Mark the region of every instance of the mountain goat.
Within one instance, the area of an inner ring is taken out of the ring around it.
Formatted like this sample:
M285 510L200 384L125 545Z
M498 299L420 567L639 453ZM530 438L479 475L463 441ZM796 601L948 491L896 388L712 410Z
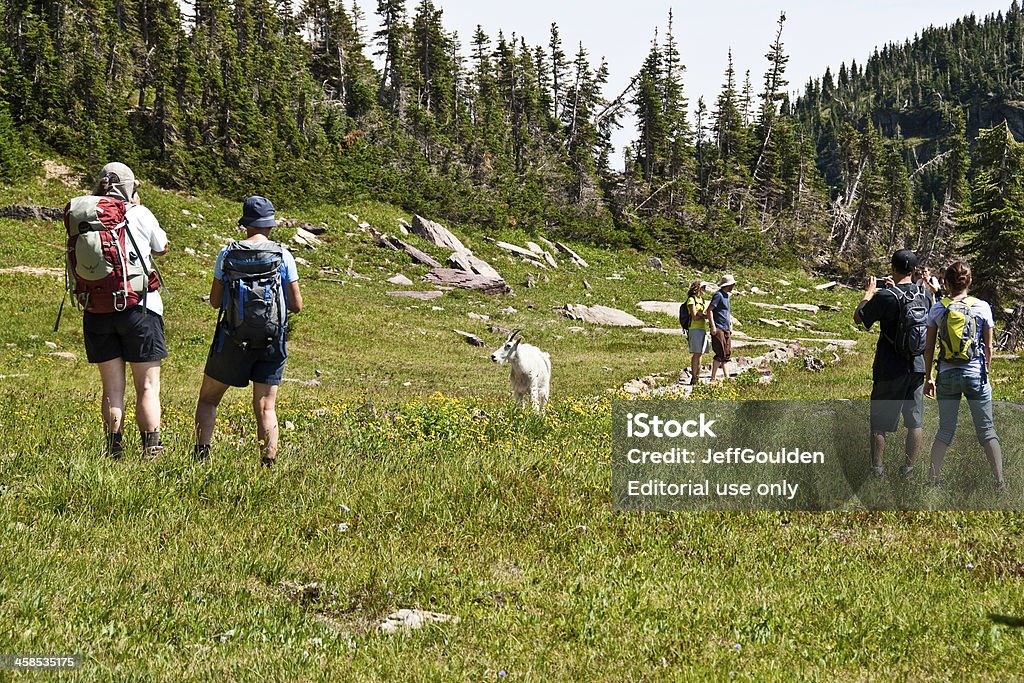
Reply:
M510 363L510 381L514 397L519 405L523 406L528 397L533 411L542 412L548 400L550 389L551 366L549 354L532 345L523 343L519 335L522 330L517 330L510 334L505 343L491 354L491 360L500 365Z

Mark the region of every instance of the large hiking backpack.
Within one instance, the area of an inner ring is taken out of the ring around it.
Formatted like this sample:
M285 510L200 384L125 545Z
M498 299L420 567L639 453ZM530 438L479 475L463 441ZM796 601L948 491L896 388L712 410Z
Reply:
M283 335L287 319L287 314L284 297L284 249L280 244L270 241L255 243L241 241L230 244L222 262L224 293L221 305L219 327L224 336L244 349L263 349L273 344Z
M967 297L961 300L955 301L947 297L941 301L945 309L938 323L937 330L940 349L939 359L952 363L966 363L979 355L981 351L979 336L979 318L972 312L972 305L979 300L972 297Z
M924 353L926 338L926 321L929 309L926 293L917 285L913 291L904 291L898 288L889 289L897 299L899 307L896 332L893 338L886 337L899 355L909 360Z
M94 313L110 313L129 309L143 302L147 293L160 287L156 271L147 266L128 227L125 202L119 198L110 196L82 196L73 198L65 207L63 218L67 234L66 261L66 286L79 308Z

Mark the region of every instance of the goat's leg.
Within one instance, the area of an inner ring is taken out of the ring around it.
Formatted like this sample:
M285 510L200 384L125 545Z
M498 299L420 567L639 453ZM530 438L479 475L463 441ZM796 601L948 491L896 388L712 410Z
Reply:
M533 412L538 413L541 411L541 404L540 391L536 386L532 386L530 392L530 401Z
M525 394L519 391L514 391L514 397L518 406L521 408L524 406L525 400Z

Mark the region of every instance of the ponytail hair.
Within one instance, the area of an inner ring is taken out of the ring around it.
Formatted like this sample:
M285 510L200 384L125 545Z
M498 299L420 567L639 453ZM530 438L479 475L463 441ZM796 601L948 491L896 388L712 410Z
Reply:
M944 274L944 285L949 292L955 294L966 291L972 283L972 275L970 267L964 260L958 260L949 265Z

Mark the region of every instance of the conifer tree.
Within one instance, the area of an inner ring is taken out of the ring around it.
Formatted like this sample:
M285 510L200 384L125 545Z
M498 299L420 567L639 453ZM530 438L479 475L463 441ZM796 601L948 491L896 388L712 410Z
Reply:
M967 252L970 256L977 294L992 302L995 310L1009 304L1020 305L1024 291L1024 283L1021 278L1024 273L1024 146L1016 141L1007 124L1004 122L992 128L980 131L972 164L971 199L959 217L964 236L968 239Z

